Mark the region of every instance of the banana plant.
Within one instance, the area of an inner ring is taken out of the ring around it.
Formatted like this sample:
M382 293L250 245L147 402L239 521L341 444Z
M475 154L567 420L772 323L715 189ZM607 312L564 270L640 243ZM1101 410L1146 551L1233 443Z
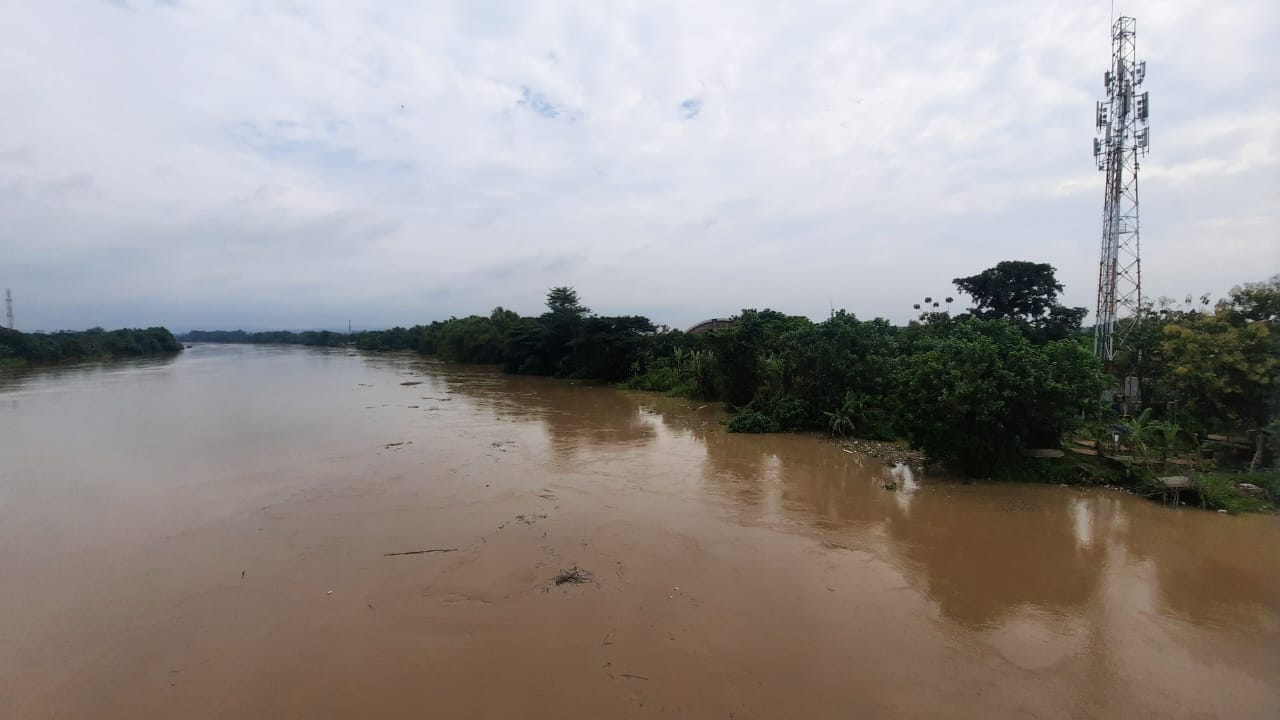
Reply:
M1181 426L1171 421L1158 421L1150 423L1150 429L1154 436L1158 436L1163 460L1167 460L1170 454L1176 451L1177 438L1184 432Z
M1155 422L1151 420L1151 408L1146 408L1138 415L1122 423L1127 430L1127 442L1132 450L1141 455L1145 456L1148 449L1147 440L1153 436Z
M854 421L860 416L863 410L864 403L862 398L852 391L847 391L842 406L833 412L823 412L828 419L830 433L834 436L842 437L853 434L856 428Z

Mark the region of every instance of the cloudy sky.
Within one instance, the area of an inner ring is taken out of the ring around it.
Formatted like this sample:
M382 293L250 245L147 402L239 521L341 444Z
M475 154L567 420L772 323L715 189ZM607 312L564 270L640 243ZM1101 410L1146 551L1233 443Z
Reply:
M823 317L831 305L904 322L922 296L953 293L950 280L1013 258L1056 265L1070 304L1093 306L1103 183L1091 156L1093 109L1109 54L1109 1L621 2L402 2L174 0L0 0L0 287L12 287L20 330L130 326L290 328L405 325L504 306L534 314L549 285L572 284L598 313L641 313L675 326L753 306ZM1215 292L1280 271L1280 8L1273 0L1147 0L1117 3L1117 11L1136 16L1152 102L1152 153L1142 166L1144 279L1149 296Z

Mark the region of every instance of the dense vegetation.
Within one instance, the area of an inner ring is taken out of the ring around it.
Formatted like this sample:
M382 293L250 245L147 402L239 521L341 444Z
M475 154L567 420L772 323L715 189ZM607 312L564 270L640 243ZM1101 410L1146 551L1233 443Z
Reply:
M68 360L100 358L118 358L178 352L183 347L167 329L159 326L145 329L122 329L109 331L99 328L73 332L69 331L49 333L24 333L0 327L0 362L54 362Z
M1201 297L1198 308L1189 297L1180 307L1166 298L1143 312L1140 324L1132 331L1131 350L1117 359L1117 371L1142 378L1144 404L1151 406L1158 416L1175 420L1188 431L1203 433L1240 433L1275 425L1280 409L1280 383L1276 382L1280 366L1280 274L1265 282L1247 284L1233 289L1226 298L1211 306L1208 296Z

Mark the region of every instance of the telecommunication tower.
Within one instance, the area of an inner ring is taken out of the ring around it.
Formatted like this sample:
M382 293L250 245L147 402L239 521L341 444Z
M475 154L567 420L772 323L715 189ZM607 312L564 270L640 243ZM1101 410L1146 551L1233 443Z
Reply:
M6 313L7 327L12 330L15 329L15 325L13 309L13 304L11 290L7 288L5 295Z
M1149 147L1149 93L1140 90L1146 74L1146 63L1136 59L1136 22L1134 18L1121 16L1115 19L1111 29L1112 51L1110 67L1103 75L1107 99L1096 103L1096 137L1093 142L1094 155L1098 170L1106 173L1102 237L1095 325L1095 355L1107 363L1112 362L1137 324L1142 300L1138 184L1139 159L1147 154ZM1121 312L1129 316L1129 322L1120 323Z

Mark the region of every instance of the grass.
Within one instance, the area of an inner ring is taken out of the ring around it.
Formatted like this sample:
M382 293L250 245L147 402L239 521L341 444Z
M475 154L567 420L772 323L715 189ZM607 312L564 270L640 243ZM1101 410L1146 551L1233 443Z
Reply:
M1094 459L1069 455L1059 459L1024 461L1009 468L996 479L1078 485L1093 485L1106 484L1128 488L1139 494L1155 496L1161 491L1153 473L1140 465L1099 464ZM1273 512L1280 509L1280 469L1254 472L1239 472L1219 471L1192 475L1203 497L1205 508L1210 511L1225 510L1231 514ZM1250 483L1266 490L1266 496L1247 495L1237 487L1242 483ZM1189 506L1199 504L1193 496L1187 500Z
M670 397L693 397L697 389L692 381L684 377L677 369L668 367L658 367L651 369L620 384L621 389L645 391L661 393Z
M1197 478L1206 507L1211 510L1226 510L1231 513L1258 512L1272 511L1276 509L1276 501L1280 496L1280 470L1243 473L1219 472L1207 473ZM1236 487L1241 483L1250 483L1263 488L1267 493L1267 497L1256 497L1244 494Z

